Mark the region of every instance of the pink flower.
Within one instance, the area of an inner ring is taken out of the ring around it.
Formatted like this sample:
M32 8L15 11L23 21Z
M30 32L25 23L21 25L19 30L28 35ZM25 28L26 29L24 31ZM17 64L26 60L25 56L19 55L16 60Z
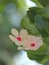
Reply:
M23 42L23 46L24 48L22 49L29 50L37 50L43 45L43 41L42 41L41 37L38 37L29 35L27 39ZM19 49L21 49L20 47Z
M19 30L17 30L13 28L12 27L11 33L14 35L9 35L10 39L18 45L22 45L23 41L27 38L28 34L26 30L22 29L19 34L19 32L17 31Z
M20 32L20 34L16 29L12 29L11 32L13 35L9 35L10 39L18 45L18 49L20 50L24 49L25 50L34 50L34 51L38 49L42 46L43 42L41 37L38 37L33 35L29 35L27 32L27 30L22 29ZM22 44L22 48L21 46Z

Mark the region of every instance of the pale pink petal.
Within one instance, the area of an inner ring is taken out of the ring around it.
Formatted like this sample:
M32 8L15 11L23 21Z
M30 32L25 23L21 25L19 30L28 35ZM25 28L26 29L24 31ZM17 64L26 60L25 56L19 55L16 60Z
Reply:
M35 36L33 35L28 35L28 38L27 38L29 42L35 41L34 40Z
M41 37L37 37L33 36L34 37L30 36L30 38L26 39L23 44L23 46L25 49L26 50L32 50L36 51L37 50L42 46L43 42ZM33 44L33 46L30 45Z
M38 37L34 40L36 40L35 43L36 43L36 47L33 49L35 50L39 49L43 44L42 38L40 37Z
M22 42L19 42L14 36L10 35L9 36L9 37L15 44L19 46L20 45L22 45Z
M17 41L17 45L20 46L18 45L22 45L24 44L20 41ZM15 41L15 43L16 43L16 42Z
M36 45L35 46L31 48L31 45L30 47L31 49L36 50L40 48L42 46L43 42L41 37L34 37L32 41L30 42L32 42Z
M18 37L19 33L18 30L17 30L13 28L12 27L11 33L16 37Z
M16 42L17 41L15 37L11 35L9 35L9 38L14 42Z
M24 39L23 46L26 50L28 50L30 46L30 42L27 38L25 41Z
M20 32L20 38L21 36L23 41L24 40L28 37L28 33L27 30L22 29Z

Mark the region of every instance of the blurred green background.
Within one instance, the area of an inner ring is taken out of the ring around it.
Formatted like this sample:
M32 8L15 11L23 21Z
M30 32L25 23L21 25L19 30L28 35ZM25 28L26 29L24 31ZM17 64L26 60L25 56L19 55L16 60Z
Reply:
M11 28L14 28L12 27L20 29L20 22L23 17L26 13L26 9L29 7L25 4L27 3L23 0L0 0L0 65L14 65L13 60L12 61L13 56L19 52L21 52L17 50L17 46L9 39L9 35L11 31Z

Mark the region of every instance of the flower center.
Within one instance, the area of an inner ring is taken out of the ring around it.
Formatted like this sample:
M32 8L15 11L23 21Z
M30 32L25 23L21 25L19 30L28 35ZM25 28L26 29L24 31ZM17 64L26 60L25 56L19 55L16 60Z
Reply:
M31 43L31 46L34 47L35 47L35 43Z
M21 37L17 37L17 40L20 41L21 41Z

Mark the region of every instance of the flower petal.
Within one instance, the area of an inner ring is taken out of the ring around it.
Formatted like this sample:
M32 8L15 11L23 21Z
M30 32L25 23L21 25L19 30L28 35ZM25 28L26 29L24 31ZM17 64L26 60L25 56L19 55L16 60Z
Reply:
M16 42L17 41L15 37L11 35L9 35L9 38L14 42Z
M9 37L15 44L19 46L22 45L22 42L19 42L13 35L9 35Z
M18 30L17 30L13 28L12 27L11 33L16 37L18 37L19 33Z
M31 45L27 47L31 48L29 49L32 50L36 51L37 50L42 46L43 42L41 37L37 37L35 35L32 39L32 36L29 41L31 44L34 43L36 45L31 47Z
M42 46L43 42L41 37L32 36L28 36L31 38L26 39L23 43L23 48L24 46L25 50L32 50L36 51L37 50ZM35 45L30 45L33 44Z
M24 40L28 37L28 33L27 30L22 29L20 32L20 37Z
M35 50L39 49L43 44L42 38L41 37L37 37L35 38L36 46L34 49Z

